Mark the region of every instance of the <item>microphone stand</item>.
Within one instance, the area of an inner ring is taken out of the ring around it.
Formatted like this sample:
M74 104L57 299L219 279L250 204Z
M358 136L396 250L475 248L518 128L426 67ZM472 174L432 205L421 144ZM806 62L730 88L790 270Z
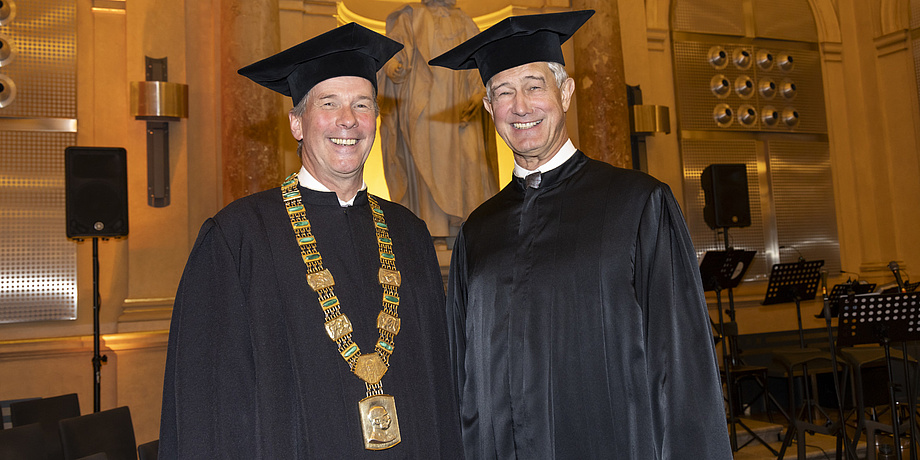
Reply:
M908 293L907 289L900 275L898 262L892 261L888 263L888 268L892 271L899 289L899 293Z

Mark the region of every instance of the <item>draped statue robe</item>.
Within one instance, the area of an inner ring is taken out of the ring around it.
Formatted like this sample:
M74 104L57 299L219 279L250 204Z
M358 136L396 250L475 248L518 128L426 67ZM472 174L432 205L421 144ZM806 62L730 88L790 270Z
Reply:
M482 107L484 88L476 71L457 71L427 65L429 60L461 43L479 32L472 20L459 9L432 5L410 4L388 15L386 35L406 46L384 67L386 76L381 78L381 143L385 175L391 199L408 207L426 222L433 237L451 236L450 225L458 226L475 207L498 191L497 164L494 130Z
M666 185L638 171L615 168L577 153L564 164L544 174L539 189L526 188L518 178L473 212L462 228L453 252L447 307L453 371L458 385L465 452L469 459L508 458L725 459L732 459L711 328L695 254L680 210Z

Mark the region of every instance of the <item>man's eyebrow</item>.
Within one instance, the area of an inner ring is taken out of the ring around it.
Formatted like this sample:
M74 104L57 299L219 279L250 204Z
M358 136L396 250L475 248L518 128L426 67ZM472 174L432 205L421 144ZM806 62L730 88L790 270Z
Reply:
M536 80L542 83L545 83L545 78L541 75L529 75L522 78L525 80Z
M524 77L523 76L522 80L535 80L545 84L546 78L541 75L528 75ZM512 83L507 81L491 87L490 91L494 92L496 90L504 86L510 86Z
M494 92L496 90L504 86L510 86L510 82L504 82L497 85L493 85L490 89L490 91Z

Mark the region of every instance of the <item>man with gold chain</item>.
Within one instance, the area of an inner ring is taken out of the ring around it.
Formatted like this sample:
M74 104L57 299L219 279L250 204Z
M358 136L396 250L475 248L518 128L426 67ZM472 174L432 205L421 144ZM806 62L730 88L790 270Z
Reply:
M460 231L452 257L447 307L453 369L459 390L463 439L467 458L547 458L684 459L731 460L717 364L695 253L679 208L668 186L641 172L617 168L589 158L569 140L565 122L576 84L565 72L561 45L593 14L592 10L510 17L429 62L453 69L477 68L486 87L485 108L491 114L497 131L515 155L514 181L470 214ZM608 97L588 92L578 103L591 104L594 97Z
M169 338L160 438L160 458L241 458L250 459L347 458L462 458L457 403L449 370L443 285L431 238L424 223L403 207L368 194L363 179L363 167L375 138L377 72L403 45L353 23L338 28L241 69L239 73L268 88L291 97L295 105L288 118L303 166L279 187L236 200L203 224L177 292Z

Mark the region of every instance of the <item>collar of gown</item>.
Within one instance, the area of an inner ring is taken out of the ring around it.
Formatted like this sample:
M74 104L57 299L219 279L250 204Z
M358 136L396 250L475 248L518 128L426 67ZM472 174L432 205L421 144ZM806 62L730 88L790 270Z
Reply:
M301 186L310 190L321 192L331 192L333 191L321 183L302 166L298 173L299 183ZM349 200L345 201L338 199L340 206L345 207L353 206L358 193ZM358 192L366 190L366 184L362 179L362 185Z
M555 188L564 183L590 161L585 154L577 150L562 164L548 171L542 173L542 179L539 188L539 192L542 193ZM515 176L511 182L517 190L522 193L526 192L528 189L525 184L525 178Z
M548 162L542 165L535 170L528 170L520 166L515 161L513 172L514 177L524 178L530 174L538 171L542 173L545 173L560 166L573 156L577 150L569 138L567 141Z

